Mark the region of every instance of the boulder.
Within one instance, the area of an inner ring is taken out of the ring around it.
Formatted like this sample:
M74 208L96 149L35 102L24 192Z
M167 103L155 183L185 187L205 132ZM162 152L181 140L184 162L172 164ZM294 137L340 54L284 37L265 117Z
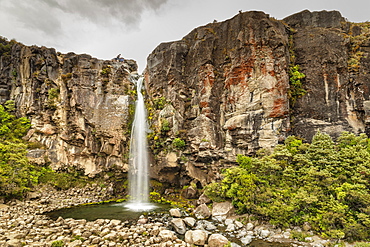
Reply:
M199 219L206 219L210 218L211 214L211 212L207 205L206 204L202 204L200 205L196 208L194 213L196 218Z
M198 206L199 205L202 204L206 204L211 203L211 200L203 193L199 198L197 201Z
M251 243L253 238L251 235L248 235L244 237L239 240L245 245L247 245Z
M231 202L226 201L226 202L215 203L213 204L212 213L212 218L221 222L222 222L227 219L226 218L234 213L234 208Z
M161 230L158 235L158 237L160 237L162 241L166 241L176 239L176 237L175 232L168 230Z
M227 238L220 234L212 234L208 239L208 246L211 247L224 247L229 242Z
M196 223L196 220L192 217L185 217L183 220L187 226L192 227L194 227Z
M21 241L22 240L16 239L10 239L12 240L8 240L6 243L6 246L9 247L22 247L23 245Z
M171 220L171 224L174 228L177 233L181 234L185 234L186 230L186 226L184 222L181 218L175 218Z
M206 231L202 230L190 230L185 233L185 242L191 244L197 245L201 245L202 246L206 244L207 239L208 235Z
M177 208L172 208L174 209L170 209L169 212L172 217L176 217L178 218L182 216L181 211Z

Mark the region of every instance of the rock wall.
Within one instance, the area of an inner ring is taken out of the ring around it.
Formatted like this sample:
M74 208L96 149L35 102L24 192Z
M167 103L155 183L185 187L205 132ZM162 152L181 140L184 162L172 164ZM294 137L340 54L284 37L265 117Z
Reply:
M149 56L146 71L147 90L153 102L166 98L167 106L162 109L156 109L152 123L153 129L163 137L167 147L171 145L171 139L182 138L186 143L186 150L174 150L170 148L165 152L156 154L158 180L168 180L168 175L162 171L176 170L182 179L172 180L184 185L191 180L203 184L218 177L216 170L224 167L235 160L237 154L252 154L261 148L273 148L287 136L293 134L310 141L315 132L320 129L335 137L345 130L369 133L369 58L369 23L357 24L347 22L338 11L309 12L304 11L279 21L261 12L252 11L238 14L231 19L220 23L215 22L195 29L179 41L160 44ZM292 65L300 65L300 71L306 75L303 81L303 86L307 93L301 97L293 100L289 93L289 70ZM174 131L163 133L160 127L162 122L168 122Z
M297 100L297 104L291 106L292 112L292 133L305 139L310 140L314 133L319 129L335 137L345 130L357 133L366 132L369 136L369 95L370 79L369 75L370 69L370 23L348 23L337 11L325 12L314 12L304 11L283 19L293 30L294 47L296 58L296 63L300 65L302 72L306 74L305 85L308 94Z
M74 166L80 169L84 169L87 174L93 175L114 166L127 170L128 136L131 97L130 93L133 89L128 77L129 73L136 70L136 62L128 60L124 63L99 60L88 55L77 55L73 53L63 54L58 53L53 49L33 46L29 47L21 44L14 44L9 55L0 57L0 98L1 104L11 99L15 103L17 116L27 116L33 125L26 138L30 141L36 143L29 153L29 158L35 163L49 163L56 169L64 169L70 166Z
M233 165L237 154L252 155L262 148L272 148L291 134L310 140L315 132L320 129L335 137L345 130L370 134L370 53L370 23L349 23L336 11L309 12L303 11L279 21L262 12L252 11L239 14L223 22L214 22L193 30L181 40L161 44L149 55L145 72L147 105L152 132L148 134L152 153L151 176L159 181L180 186L192 184L186 192L190 197L197 197L194 186L200 186L218 178L220 169ZM33 162L50 162L54 168L77 167L92 175L115 166L127 172L128 144L134 89L128 79L129 73L137 69L134 61L128 60L124 63L99 60L88 55L64 54L56 53L54 49L16 44L8 55L0 57L0 104L12 99L16 103L16 115L30 118L33 126L26 138L43 146L31 149L29 155ZM292 65L298 65L304 74L303 87L307 92L302 97L291 99L289 71Z

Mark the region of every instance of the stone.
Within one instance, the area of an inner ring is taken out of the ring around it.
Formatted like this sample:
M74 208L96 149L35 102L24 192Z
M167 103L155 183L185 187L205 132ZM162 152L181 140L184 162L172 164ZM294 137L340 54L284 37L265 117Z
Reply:
M200 245L205 245L207 240L208 235L206 231L202 230L190 230L185 233L185 242L189 244Z
M162 230L158 233L158 237L159 237L163 240L161 241L166 241L175 239L176 237L174 232L169 230Z
M200 205L195 209L194 214L197 219L207 219L211 217L211 212L207 205L206 204L202 204Z
M180 209L176 208L173 208L169 210L170 215L173 217L178 217L178 218L182 216Z
M183 196L188 199L196 199L198 197L198 193L197 189L192 186L188 186L187 188L183 190Z
M202 193L197 201L197 202L198 205L202 204L206 204L211 203L211 199L207 198L209 197L207 196L203 193Z
M228 226L229 225L234 223L234 220L232 219L226 219L224 223L224 224Z
M148 219L144 217L143 218L139 218L137 222L137 224L142 224L140 225L145 224L148 222Z
M254 224L250 222L248 224L247 222L246 229L248 231L250 231L254 229Z
M251 243L253 239L253 237L249 235L247 236L246 236L240 239L241 242L245 245L247 245Z
M171 224L174 228L177 233L181 234L185 234L186 230L186 226L184 222L181 218L175 218L171 220Z
M212 209L212 218L216 219L219 221L223 221L234 212L234 208L231 202L225 201L227 202L214 203Z
M261 238L265 238L264 239L268 237L270 235L270 231L266 229L262 229L264 230L261 230L260 234L259 234Z
M76 240L74 241L66 244L68 245L65 246L70 247L78 247L82 245L82 241L80 240Z
M229 242L227 238L220 234L211 234L208 239L208 246L211 247L224 247Z
M8 240L6 243L7 246L10 247L22 247L23 245L21 241L22 240L16 239L10 239L12 240Z
M187 226L192 227L194 227L196 223L196 220L192 217L185 217L183 220Z
M241 221L236 220L235 219L234 224L237 230L238 229L239 229L243 227L244 226L243 223L239 222Z
M121 224L121 220L116 220L114 219L110 221L110 225L113 226L117 226Z
M230 224L226 226L228 227L224 230L227 232L234 232L236 229L235 224Z

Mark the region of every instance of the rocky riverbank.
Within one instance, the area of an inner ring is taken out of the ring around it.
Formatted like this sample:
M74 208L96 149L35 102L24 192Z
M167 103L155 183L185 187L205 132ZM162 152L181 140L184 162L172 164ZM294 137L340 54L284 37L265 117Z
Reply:
M96 202L111 199L113 190L109 187L102 188L96 185L90 185L82 189L75 188L65 191L57 191L50 188L44 188L41 192L31 193L29 199L22 201L12 201L5 204L0 204L0 246L10 247L33 246L53 247L64 246L72 247L77 246L133 246L159 246L163 247L170 246L194 246L223 247L226 243L233 247L245 246L258 239L285 244L280 246L324 246L327 241L314 237L307 238L305 243L294 242L291 238L291 230L283 230L264 225L257 225L250 222L239 222L232 214L233 210L230 203L214 203L212 210L205 204L200 204L191 214L179 209L171 209L168 214L157 216L141 216L135 223L113 219L100 219L93 221L79 220L68 218L64 220L61 216L56 220L49 219L44 213L53 210L85 203Z

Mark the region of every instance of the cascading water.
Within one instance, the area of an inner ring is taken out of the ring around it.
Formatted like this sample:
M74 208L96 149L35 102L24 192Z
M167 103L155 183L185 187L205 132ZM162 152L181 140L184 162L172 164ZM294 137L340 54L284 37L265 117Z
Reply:
M148 168L149 164L148 159L147 136L148 129L147 119L147 115L143 96L141 92L144 80L143 76L137 76L131 76L131 80L136 84L137 94L137 99L135 105L135 112L131 135L129 166L129 191L130 199L126 207L136 211L147 210L156 207L149 203L149 172Z

